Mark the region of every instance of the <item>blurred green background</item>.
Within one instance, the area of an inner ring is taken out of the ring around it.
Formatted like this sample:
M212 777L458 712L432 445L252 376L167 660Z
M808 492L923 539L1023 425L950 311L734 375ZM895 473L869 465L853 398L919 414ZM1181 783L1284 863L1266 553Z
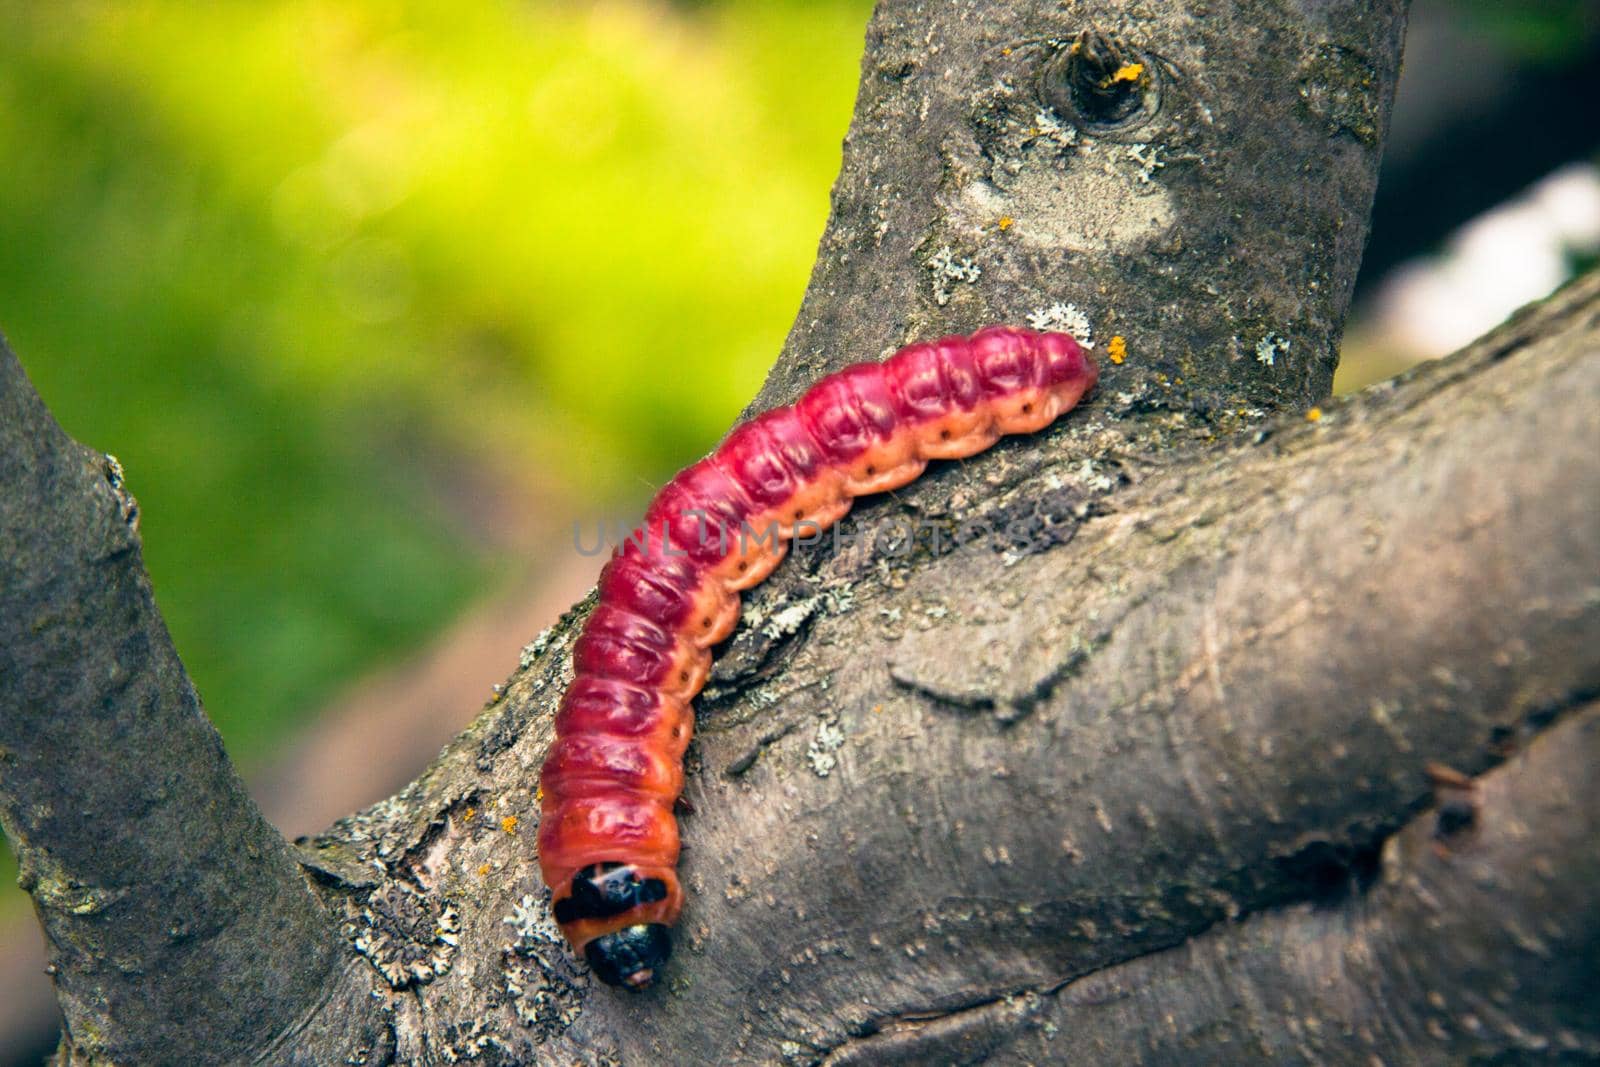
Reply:
M869 0L746 2L427 0L0 0L0 325L58 418L78 439L119 456L141 505L146 558L163 612L229 750L247 772L263 764L342 685L384 663L402 661L488 592L529 571L527 525L564 540L571 515L628 517L652 487L716 440L757 388L796 311L823 224L852 100ZM1470 80L1509 115L1465 171L1440 152L1471 140L1428 110L1408 124L1398 110L1368 261L1384 265L1438 244L1445 229L1594 143L1577 119L1550 119L1532 148L1505 143L1506 130L1531 129L1519 84L1547 115L1567 101L1593 121L1589 81L1558 82L1596 42L1593 0L1418 0L1412 23L1464 27L1496 66L1440 60L1446 102ZM1346 351L1346 386L1398 368L1407 356ZM27 907L0 849L0 921ZM1500 185L1446 204L1487 174Z
M163 613L231 753L248 771L340 682L415 646L519 563L449 507L451 491L466 481L559 508L568 498L613 515L716 440L757 387L797 308L823 222L854 89L868 0L672 6L652 2L0 2L0 325L58 419L80 440L117 455L141 504L146 557ZM0 914L25 904L7 870Z

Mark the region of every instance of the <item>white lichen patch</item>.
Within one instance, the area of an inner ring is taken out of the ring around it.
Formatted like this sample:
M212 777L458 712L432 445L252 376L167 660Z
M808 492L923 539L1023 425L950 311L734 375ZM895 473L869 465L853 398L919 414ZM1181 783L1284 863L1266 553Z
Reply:
M1076 304L1057 302L1046 307L1034 309L1026 317L1030 327L1035 330L1068 333L1086 348L1092 348L1093 328L1088 316Z
M1035 113L1032 124L1026 132L1024 142L1042 140L1053 144L1061 148L1070 148L1078 142L1078 132L1076 127L1061 122L1052 110L1041 108Z
M1086 457L1075 472L1077 479L1086 487L1097 492L1108 492L1116 487L1116 480L1102 472L1098 471L1091 460Z
M459 913L453 904L446 903L441 912L435 931L435 938L437 942L452 949L459 947L459 934L460 930Z
M548 910L538 905L533 894L526 894L514 905L512 913L502 919L502 923L512 927L517 942L534 939L554 928L550 921Z
M354 946L395 989L424 984L447 972L459 943L459 913L449 901L431 899L402 882L391 882L374 890L354 922L345 927L346 936L352 939Z
M1009 81L1002 77L997 77L990 83L989 93L1001 97L1011 97L1016 95L1016 87ZM981 94L972 98L972 103L977 106L982 100Z
M808 764L818 777L827 777L838 764L836 752L844 744L845 736L836 719L828 719L820 722L808 747L806 756Z
M810 618L820 613L839 615L851 610L854 603L854 589L849 583L834 583L821 586L815 593L783 604L769 607L755 606L745 613L745 622L770 639L778 640L796 633Z
M1290 351L1291 343L1288 339L1277 333L1269 333L1257 342L1254 350L1257 361L1268 367L1274 367L1278 355L1282 354L1286 355Z
M837 582L822 585L819 591L824 607L830 614L839 615L847 613L854 608L855 592L854 586L848 582ZM810 580L821 582L821 578L818 576Z
M519 667L526 670L534 661L544 653L549 646L554 634L553 628L546 628L539 633L532 642L522 648L519 657Z
M957 258L950 246L944 245L925 262L925 266L932 272L934 298L941 307L948 304L951 298L951 286L962 283L971 284L978 280L983 272L970 257Z
M514 933L514 940L501 950L505 992L520 1023L534 1032L541 1043L559 1035L576 1021L582 1010L582 992L589 984L588 972L581 967L569 951L546 905L531 894L525 894L514 906L513 912L502 920Z
M794 633L819 607L818 598L809 598L790 604L772 614L761 627L762 633L771 638L777 639Z
M1156 172L1165 167L1167 162L1160 158L1165 146L1141 143L1127 146L1125 156L1139 165L1135 178L1142 184L1148 185L1152 183Z
M449 1064L478 1060L489 1047L506 1048L499 1038L484 1029L482 1020L474 1019L469 1023L454 1023L444 1028L440 1048L440 1057Z
M803 1045L793 1040L783 1040L779 1046L779 1053L784 1063L797 1065L817 1062L815 1052L811 1047Z

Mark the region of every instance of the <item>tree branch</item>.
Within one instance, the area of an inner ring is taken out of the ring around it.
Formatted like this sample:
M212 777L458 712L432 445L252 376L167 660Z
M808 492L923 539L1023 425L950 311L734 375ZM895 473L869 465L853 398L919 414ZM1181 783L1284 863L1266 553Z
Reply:
M107 1062L235 1063L304 1023L328 999L344 960L334 925L311 893L287 846L251 803L229 764L155 607L137 539L137 507L114 460L73 443L48 414L10 350L0 341L0 639L0 820L19 857L22 887L31 894L49 943L50 964L75 1058Z
M1120 333L1138 359L1102 367L1101 397L1126 394L1142 404L1202 411L1237 424L1239 409L1301 409L1327 395L1362 248L1398 69L1406 3L1401 0L1279 5L1250 0L1205 4L1138 5L1110 0L1068 5L960 0L934 5L880 2L868 31L859 95L812 281L784 352L752 408L790 402L822 374L916 340L996 322L1020 322L1061 302L1085 312L1101 340ZM1110 54L1143 70L1112 103L1089 107L1084 87L1116 76L1087 58ZM936 268L943 249L980 271L970 282ZM1270 365L1256 358L1264 341L1273 352Z
M905 491L855 510L840 540L799 549L753 597L700 705L682 867L692 894L667 988L631 999L593 985L556 934L533 860L536 776L584 604L531 648L500 699L403 793L302 843L301 860L381 984L387 1031L361 1031L361 1057L401 1061L785 1063L1077 1059L1171 1062L1340 1057L1333 1035L1357 1037L1361 1061L1599 1048L1587 866L1539 861L1594 846L1591 703L1600 683L1600 521L1591 505L1600 487L1600 275L1593 275L1454 359L1308 419L1281 416L1324 396L1359 253L1398 57L1403 3L1077 5L883 2L875 15L834 211L799 322L755 407L789 400L821 373L916 337L1078 305L1100 332L1127 340L1091 404L1048 433L935 469ZM356 1053L344 1021L368 1018L345 998L280 1047L327 1061ZM1431 763L1483 777L1465 814L1457 797L1432 814ZM1563 959L1547 976L1528 968L1533 945ZM1483 974L1515 977L1482 997L1469 985ZM917 523L904 552L883 538Z
M702 715L684 871L696 892L674 994L643 1005L591 998L570 1037L579 1048L604 1039L638 1055L658 1045L698 1062L769 1061L789 1047L806 1063L897 1023L1039 991L1163 950L1221 924L1295 903L1361 893L1387 840L1430 802L1430 762L1478 773L1600 687L1600 521L1592 506L1600 481L1600 273L1456 359L1308 421L1272 426L1256 440L1171 458L1079 524L1071 507L1038 552L1018 562L1010 542L890 564L855 547L812 556L813 582L798 578L755 607L768 619L820 599L804 632L757 658L740 655L761 633L736 635L720 698ZM1072 477L1077 457L1059 456L1013 490L938 516L1002 525L1037 499L1037 486ZM927 489L859 516L865 536L944 500ZM1549 899L1506 896L1502 916L1531 928L1578 917L1548 914ZM1594 1019L1595 981L1566 988L1568 1013ZM560 685L556 667L521 680L514 701ZM1558 871L1562 894L1581 900L1582 870ZM1509 1019L1538 1008L1543 991L1503 1007ZM510 752L542 750L542 723ZM1318 1006L1333 1025L1344 1006L1333 996ZM1382 1044L1377 1054L1403 1061L1406 1045ZM708 1003L728 1025L704 1026Z
M954 1049L988 1064L1092 1061L1203 1064L1254 1062L1503 1062L1600 1056L1593 964L1600 946L1600 911L1593 907L1592 888L1600 878L1600 824L1594 799L1594 767L1600 763L1600 704L1589 702L1569 714L1509 762L1421 814L1385 844L1377 883L1368 893L1277 909L1211 931L1187 944L1107 968L1051 990L1007 997L937 1019L900 1022L835 1050L826 1064L913 1064L946 1060Z

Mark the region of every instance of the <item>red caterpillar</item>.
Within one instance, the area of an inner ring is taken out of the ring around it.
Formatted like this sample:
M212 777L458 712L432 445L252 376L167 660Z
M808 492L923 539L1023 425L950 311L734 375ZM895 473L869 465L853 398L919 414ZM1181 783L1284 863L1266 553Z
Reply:
M820 380L793 406L771 410L735 430L714 454L679 473L654 499L641 526L614 553L599 580L599 602L573 647L574 680L563 699L543 771L539 858L562 932L605 982L640 990L652 984L670 952L668 928L678 917L684 895L674 871L680 848L673 808L683 786L682 758L693 728L691 701L707 679L712 647L733 632L740 610L739 592L761 582L781 561L798 526L805 535L828 528L849 512L853 497L897 488L918 477L930 459L957 459L985 450L1002 435L1036 432L1073 407L1097 379L1097 368L1072 336L991 326L972 335L905 347L884 363L860 363Z

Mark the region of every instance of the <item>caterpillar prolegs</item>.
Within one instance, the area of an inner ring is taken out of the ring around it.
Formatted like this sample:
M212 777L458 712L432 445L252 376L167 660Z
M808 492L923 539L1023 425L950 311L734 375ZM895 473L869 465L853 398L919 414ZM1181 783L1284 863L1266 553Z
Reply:
M1097 367L1069 335L999 326L904 348L884 362L856 364L819 381L793 406L773 409L737 428L711 456L683 470L656 495L640 527L621 544L600 574L598 603L573 647L574 676L555 721L555 740L543 765L539 860L562 932L604 982L639 990L653 984L670 952L670 929L685 897L675 873L680 844L673 808L683 786L682 758L693 728L692 700L707 679L713 646L730 635L740 614L740 592L762 581L781 561L794 534L825 530L847 514L855 497L900 487L920 475L929 460L967 457L988 448L1002 435L1037 432L1073 407L1097 379Z

